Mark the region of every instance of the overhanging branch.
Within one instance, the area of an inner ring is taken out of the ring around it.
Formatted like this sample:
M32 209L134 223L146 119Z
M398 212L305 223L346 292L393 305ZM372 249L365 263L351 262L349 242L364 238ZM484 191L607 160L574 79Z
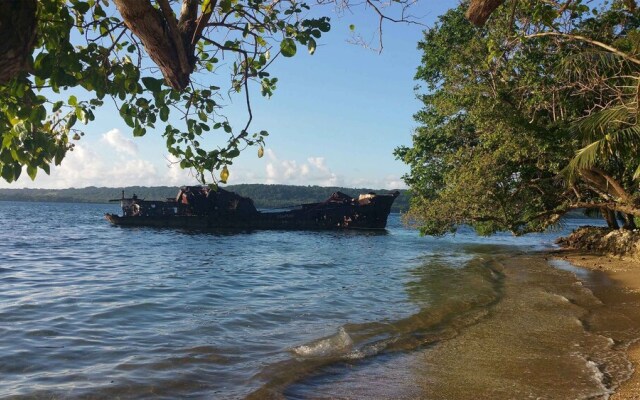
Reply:
M525 36L525 38L531 38L553 36L557 37L561 37L569 40L580 41L602 48L627 60L635 64L640 65L640 60L621 51L613 47L602 42L579 35L575 35L571 34L556 32L543 32Z

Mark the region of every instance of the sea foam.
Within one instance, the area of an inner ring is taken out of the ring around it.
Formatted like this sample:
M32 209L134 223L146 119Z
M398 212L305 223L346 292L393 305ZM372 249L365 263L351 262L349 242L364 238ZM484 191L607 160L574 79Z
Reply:
M307 344L295 347L292 350L296 355L304 357L324 357L340 355L349 351L353 345L353 341L352 339L343 327L340 327L337 333L331 336L317 340Z

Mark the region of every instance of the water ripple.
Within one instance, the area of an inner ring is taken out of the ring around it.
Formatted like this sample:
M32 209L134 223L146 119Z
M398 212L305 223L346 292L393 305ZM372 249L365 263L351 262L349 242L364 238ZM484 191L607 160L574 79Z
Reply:
M109 226L102 214L117 211L114 205L62 204L0 202L0 223L5 227L0 234L0 392L5 396L80 398L110 398L243 397L262 384L253 378L263 367L292 359L291 348L334 334L342 325L383 323L410 317L442 301L444 288L464 288L463 280L439 287L435 284L447 279L474 254L495 252L497 247L485 248L487 242L470 235L439 239L419 238L415 232L401 228L398 216L391 216L388 234L371 234L364 232L255 232L230 235L162 229L126 229ZM504 245L546 246L554 238L539 236L528 242L502 238ZM420 285L426 275L433 279L434 286Z

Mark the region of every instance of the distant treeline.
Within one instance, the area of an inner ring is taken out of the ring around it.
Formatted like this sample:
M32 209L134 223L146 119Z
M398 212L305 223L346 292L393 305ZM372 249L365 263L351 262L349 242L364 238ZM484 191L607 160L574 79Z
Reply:
M175 198L179 188L167 186L146 187L142 186L132 186L130 187L95 187L60 189L0 189L0 201L76 202L89 203L105 203L112 199L119 199L123 189L126 196L130 197L135 193L139 198L149 200L164 200L168 198ZM340 191L355 197L359 194L368 192L385 193L392 192L387 190L376 190L364 188L357 188L280 185L254 184L242 184L223 187L225 189L253 199L257 208L283 208L299 204L323 201L336 191ZM408 209L409 195L406 190L402 190L400 195L395 202L391 212L404 211Z

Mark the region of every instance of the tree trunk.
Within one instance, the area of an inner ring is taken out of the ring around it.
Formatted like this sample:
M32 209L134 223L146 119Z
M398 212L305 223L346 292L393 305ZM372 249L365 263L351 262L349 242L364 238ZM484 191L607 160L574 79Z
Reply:
M181 19L179 24L170 8L167 1L158 1L162 9L154 8L149 0L114 0L116 5L128 29L132 31L141 41L150 57L160 69L168 85L177 90L183 90L189 83L189 77L193 70L195 59L191 42L197 9L194 13L194 3L197 7L197 2L192 0L184 0L182 11L183 15L188 15L189 19Z
M630 203L631 197L625 190L623 186L612 177L596 167L589 169L583 169L579 170L580 177L585 181L595 187L599 192L607 194L618 201L624 203Z
M604 208L600 210L603 217L607 223L608 227L612 229L619 229L619 225L614 211Z
M472 0L467 10L466 15L467 19L475 25L478 26L483 26L486 22L490 16L499 6L503 4L505 0Z
M36 17L37 5L36 0L0 0L0 84L6 83L22 72L29 70L29 62L35 41L37 21Z

